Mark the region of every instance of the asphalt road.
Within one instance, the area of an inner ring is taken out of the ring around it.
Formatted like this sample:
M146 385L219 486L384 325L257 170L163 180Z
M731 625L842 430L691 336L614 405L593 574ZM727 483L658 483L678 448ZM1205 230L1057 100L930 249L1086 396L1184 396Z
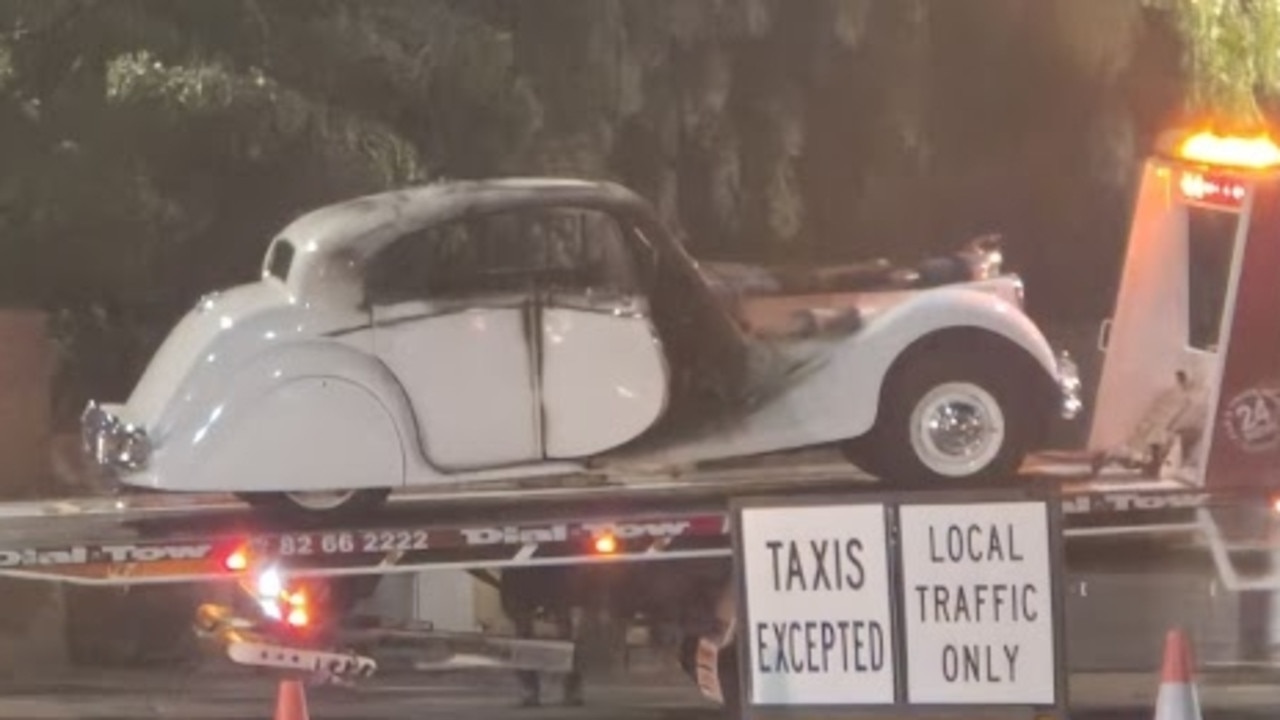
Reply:
M518 708L515 682L506 674L472 673L449 676L434 675L390 678L355 688L317 687L307 690L311 717L350 720L453 719L486 720L718 720L720 714L685 683L666 675L645 676L629 680L588 682L585 706L569 708L560 706L557 683L547 683L544 693L547 704L539 708ZM113 719L234 720L272 717L277 683L272 676L219 672L181 673L171 672L108 673L0 684L0 718ZM1107 675L1083 677L1072 682L1073 720L1144 720L1152 717L1156 677ZM1200 685L1203 716L1215 720L1272 716L1280 703L1280 684L1257 679L1246 685L1205 682Z

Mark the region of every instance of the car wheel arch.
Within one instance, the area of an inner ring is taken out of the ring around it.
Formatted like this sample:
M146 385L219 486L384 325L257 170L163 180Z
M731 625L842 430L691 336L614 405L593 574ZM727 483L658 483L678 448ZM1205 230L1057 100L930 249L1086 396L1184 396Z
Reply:
M923 357L935 357L941 354L989 354L1011 364L1010 370L1017 373L1020 381L1034 388L1033 400L1037 416L1046 419L1052 411L1056 398L1056 386L1053 376L1042 360L1023 344L1003 332L979 326L959 326L930 331L912 340L892 360L881 377L877 391L872 426L878 420L880 412L897 379L906 369ZM1037 436L1045 432L1046 428L1037 428Z
M382 423L389 429L389 436L384 435L385 447L393 451L396 461L386 487L397 487L405 482L408 460L402 428L382 397L366 385L346 377L318 375L297 375L270 388L253 402L241 404L236 414L220 429L219 436L210 438L215 448L245 447L241 444L250 436L274 437L281 431L288 433L287 423L277 419L270 422L271 414L280 412L280 402L289 403L288 392L292 387L318 383L324 386L333 386L341 393L318 399L307 411L322 421L316 429L320 435L344 435L354 416L358 414ZM321 441L318 447L307 455L318 453L324 448L339 450L348 457L358 457L369 452L358 447L336 447ZM301 491L305 487L281 488ZM279 461L285 467L289 462Z
M255 424L255 417L272 410L268 404L280 398L280 393L290 387L312 382L337 383L354 390L345 392L346 402L370 402L369 416L382 415L392 434L385 446L398 449L399 477L393 478L395 486L402 485L410 472L413 460L408 442L412 436L414 419L400 386L381 363L350 348L296 353L297 347L264 354L223 377L216 387L205 387L183 412L182 421L172 428L164 444L171 446L163 452L170 456L169 471L184 475L182 466L186 466L186 474L198 472L200 456L209 457L203 452L179 451L179 457L173 457L174 449L205 444L217 446L236 442L235 435Z

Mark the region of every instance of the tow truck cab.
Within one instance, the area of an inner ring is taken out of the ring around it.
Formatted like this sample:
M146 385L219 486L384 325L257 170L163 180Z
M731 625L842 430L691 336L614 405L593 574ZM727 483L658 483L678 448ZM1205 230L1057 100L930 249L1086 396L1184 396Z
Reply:
M1280 309L1280 150L1264 133L1243 138L1200 131L1171 133L1162 138L1155 154L1145 162L1139 182L1113 316L1104 322L1098 343L1104 359L1094 402L1088 450L1117 461L1138 463L1198 485L1221 486L1272 482L1280 465L1280 415L1277 411L1277 392L1280 388L1280 335L1272 319Z

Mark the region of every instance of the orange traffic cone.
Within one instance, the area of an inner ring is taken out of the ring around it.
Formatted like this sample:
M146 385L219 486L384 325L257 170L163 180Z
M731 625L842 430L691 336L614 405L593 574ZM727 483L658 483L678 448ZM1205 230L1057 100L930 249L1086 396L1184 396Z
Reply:
M1174 628L1167 633L1162 667L1162 675L1155 710L1155 720L1201 720L1202 717L1196 687L1192 679L1193 662L1188 640L1181 628Z
M309 720L305 690L301 681L296 679L282 679L279 686L274 720Z

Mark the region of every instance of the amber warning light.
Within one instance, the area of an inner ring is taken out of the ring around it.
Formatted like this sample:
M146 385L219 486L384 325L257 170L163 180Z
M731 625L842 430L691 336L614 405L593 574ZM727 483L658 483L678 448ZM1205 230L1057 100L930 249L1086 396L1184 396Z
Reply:
M310 621L309 613L307 609L307 599L304 591L298 591L290 594L286 594L287 604L289 608L286 618L286 622L291 626L298 628L306 627Z
M1176 154L1182 159L1216 166L1255 169L1263 169L1280 165L1280 147L1266 134L1256 135L1251 137L1223 135L1218 135L1209 131L1202 131L1189 136L1180 143Z

